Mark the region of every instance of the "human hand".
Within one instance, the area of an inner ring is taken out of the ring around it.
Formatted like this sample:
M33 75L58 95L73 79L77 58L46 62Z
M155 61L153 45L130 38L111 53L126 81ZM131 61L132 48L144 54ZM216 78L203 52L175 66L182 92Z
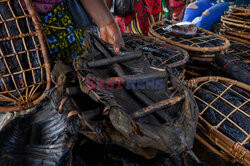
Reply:
M116 23L115 22L111 22L111 23L104 26L100 26L99 28L100 34L101 39L113 45L113 47L116 53L118 53L120 50L120 48L124 48L125 46L121 33Z

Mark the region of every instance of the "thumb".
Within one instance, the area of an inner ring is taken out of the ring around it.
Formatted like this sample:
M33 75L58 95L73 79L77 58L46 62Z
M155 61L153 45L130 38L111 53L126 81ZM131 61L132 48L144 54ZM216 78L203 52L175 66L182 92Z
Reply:
M113 47L115 52L118 53L120 51L120 47L119 44L114 43Z

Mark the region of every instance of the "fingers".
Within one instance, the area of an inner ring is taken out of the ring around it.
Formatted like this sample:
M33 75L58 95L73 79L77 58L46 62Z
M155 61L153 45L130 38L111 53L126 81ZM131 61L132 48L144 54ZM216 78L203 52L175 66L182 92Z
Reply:
M121 50L120 49L119 45L114 44L113 47L115 52L117 53Z
M119 30L117 32L112 35L114 35L113 40L114 38L114 44L113 44L115 52L118 53L119 52L121 48L125 48L125 45L121 34Z
M126 49L125 48L125 44L122 38L122 42L120 44L120 48Z
M113 45L114 50L117 54L120 50L120 48L125 48L125 45L121 34L117 25L115 24L117 23L111 23L111 24L101 27L100 28L100 38L106 42L107 42Z
M121 36L118 36L118 39L114 42L113 46L116 53L118 53L119 52L121 48L125 48L125 45L123 40Z

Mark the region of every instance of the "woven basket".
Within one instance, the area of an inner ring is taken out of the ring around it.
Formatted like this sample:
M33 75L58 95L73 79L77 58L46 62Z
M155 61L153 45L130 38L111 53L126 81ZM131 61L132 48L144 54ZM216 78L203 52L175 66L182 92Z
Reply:
M172 69L180 79L184 76L185 72L184 67L189 58L187 51L186 51L181 48L171 45L165 43L155 38L151 37L134 34L123 34L123 40L124 38L126 48L132 49L139 50L143 51L153 67L153 68L158 70L163 71L165 67L172 68Z
M233 11L228 13L232 14L230 15L241 16L250 16L250 7L249 6L245 8L241 7L231 6L229 8Z
M40 21L38 16L33 7L30 0L25 0L25 2L28 13L23 8L19 0L16 1L12 0L0 0L0 41L0 112L19 111L32 107L41 101L44 97L44 90L50 89L50 67Z
M227 24L225 21L221 21L223 22L222 25L221 30L220 30L222 34L226 34L227 36L227 34L231 36L235 36L238 37L246 39L244 40L249 40L250 38L250 34L248 29L242 28Z
M227 24L230 25L237 27L246 29L250 29L250 24L249 20L245 20L245 19L240 17L227 15L225 15L221 17L221 20L222 22Z
M235 41L237 40L230 39L231 46L230 47L228 51L228 53L235 56L239 58L246 63L250 63L250 42L249 44L240 42L241 41ZM227 37L226 35L225 37Z
M250 45L250 42L244 39L242 39L237 37L226 35L221 35L227 38L228 39L229 39L240 42L241 43Z
M230 6L230 9L227 14L221 17L222 26L221 30L220 30L222 34L244 39L246 42L250 43L249 38L250 40L250 18L249 20L250 12L250 8L248 7L240 7Z
M177 37L173 35L172 34L172 33L168 31L164 31L163 28L166 27L172 23L166 21L164 22L158 22L151 25L149 33L153 36L154 36L171 44L178 46L187 50L196 52L209 53L213 52L222 51L226 49L230 46L230 42L225 38L221 36L205 30L200 28L199 27L197 33L195 36L191 37ZM214 43L214 41L216 41L219 43ZM207 46L203 46L206 45L207 43Z
M237 31L237 27L236 29L231 28L224 24L223 25L221 31L222 34L229 35L233 37L242 38L240 39L246 40L247 44L248 43L250 42L249 38L250 40L250 33L241 31Z
M199 130L217 146L223 151L219 151L214 147L208 144L208 148L220 155L225 157L225 154L236 161L243 164L248 165L250 164L250 153L248 148L247 150L247 145L249 148L249 122L250 86L240 82L226 78L222 77L198 77L200 78L193 79L188 82L189 87L191 88L193 92L200 110L199 120L198 125ZM201 141L207 143L202 137L198 137Z

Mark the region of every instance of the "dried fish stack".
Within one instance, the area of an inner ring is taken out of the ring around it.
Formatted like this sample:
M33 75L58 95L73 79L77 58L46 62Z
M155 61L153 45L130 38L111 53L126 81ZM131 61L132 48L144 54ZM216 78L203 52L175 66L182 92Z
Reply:
M38 19L39 18L32 7L30 0L25 0L28 11L25 11L20 2L20 0L0 0L0 112L23 110L33 106L40 102L44 97L43 93L45 89L49 89L50 85L49 70L49 66L47 54L42 34L41 25Z
M86 36L90 50L83 57L78 57L74 64L82 91L87 94L94 100L103 105L99 118L89 121L90 127L81 129L80 132L93 141L103 144L116 144L148 159L153 158L159 150L169 154L178 154L191 148L193 143L194 136L196 129L196 122L198 117L197 106L188 88L178 79L171 74L165 71L160 71L152 69L146 57L142 52L126 50L122 51L118 55L106 47L106 44L97 37L93 35Z
M180 47L186 49L189 53L190 58L190 62L186 65L188 69L192 68L194 70L190 72L187 70L190 74L194 73L195 74L191 76L198 76L199 74L199 69L202 65L203 70L209 71L208 70L212 67L210 63L213 63L216 55L224 52L230 45L230 43L226 38L200 28L197 28L197 31L195 35L189 36L184 35L180 36L174 34L165 27L167 27L173 24L172 23L167 21L163 21L165 22L159 22L152 25L150 29L150 35L154 36L169 43Z
M65 97L62 92L57 89L51 90L48 94L47 99L39 103L31 113L24 115L20 116L9 123L0 133L0 165L5 166L15 165L24 166L28 165L33 166L39 165L43 166L66 165L70 165L72 158L71 152L76 138L72 128L75 128L77 121L74 123L70 123L69 118L71 118L69 113L74 109L73 104L69 99L64 103L64 107L61 113L58 112L58 103L62 103L63 98Z
M245 40L248 44L250 41L250 7L240 7L230 6L230 9L227 14L221 17L222 26L221 31L221 33L235 37L241 39L242 41Z
M200 111L198 126L199 129L206 138L213 142L213 144L209 144L207 140L203 137L199 135L196 137L209 148L213 151L221 156L224 156L224 158L239 162L246 165L250 165L250 155L249 148L250 130L249 126L250 116L249 118L250 110L250 86L246 84L237 81L222 77L199 77L189 81L189 86L192 90Z
M165 43L154 38L140 35L132 34L123 34L123 40L124 38L126 48L143 51L145 55L148 59L151 65L156 69L161 70L165 67L171 68L174 73L175 73L181 80L185 73L184 67L186 63L188 60L188 53L184 50L178 47L171 45Z
M250 85L250 44L248 44L233 40L230 40L231 45L228 51L223 55L216 56L215 63L216 61L217 66L219 66L221 71L224 72L229 77L245 83Z

